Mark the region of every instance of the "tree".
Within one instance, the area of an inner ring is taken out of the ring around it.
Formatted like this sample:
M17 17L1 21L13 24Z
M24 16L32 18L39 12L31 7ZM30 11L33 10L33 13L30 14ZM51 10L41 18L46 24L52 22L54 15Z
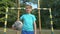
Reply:
M59 14L60 14L59 6L60 6L60 0L41 0L41 8L52 8L52 15L53 15L54 26L55 28L59 28L60 25L57 25L60 24L59 22L60 22L60 18L59 17L60 17ZM44 19L42 20L43 21L43 23L47 23L47 26L49 27L48 25L50 22L49 22L50 21L49 18L45 17L45 15L43 15L45 13L45 11L43 12L41 10L43 16L42 17L44 17ZM49 12L46 13L47 16ZM43 20L45 19L45 22ZM45 18L47 18L46 20Z
M0 22L3 22L3 24L5 20L6 8L6 7L10 7L8 8L12 7L16 7L15 1L14 3L12 0L0 0ZM11 17L14 13L14 15L18 13L14 12L13 12L9 13L8 11L8 16L9 14L8 18L9 16L8 21L9 22L11 18ZM16 18L15 16L11 21L14 19L15 20L14 18ZM12 15L10 14L12 13ZM10 11L10 10L9 9L9 11ZM1 23L1 25L2 25L2 24Z

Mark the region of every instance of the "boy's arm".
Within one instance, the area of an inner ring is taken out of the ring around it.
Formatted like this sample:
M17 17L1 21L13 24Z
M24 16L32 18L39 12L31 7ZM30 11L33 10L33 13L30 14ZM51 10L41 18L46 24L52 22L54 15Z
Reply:
M37 30L36 26L36 22L34 22L34 34L36 34L36 28Z

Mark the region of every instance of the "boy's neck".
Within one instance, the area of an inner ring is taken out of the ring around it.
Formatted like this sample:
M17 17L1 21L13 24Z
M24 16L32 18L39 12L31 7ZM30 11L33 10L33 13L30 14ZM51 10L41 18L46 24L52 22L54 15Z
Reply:
M28 14L32 14L30 13L25 13Z

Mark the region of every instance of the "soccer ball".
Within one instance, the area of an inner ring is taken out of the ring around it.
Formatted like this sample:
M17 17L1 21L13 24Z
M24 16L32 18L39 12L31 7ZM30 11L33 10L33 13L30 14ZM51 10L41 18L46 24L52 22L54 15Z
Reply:
M17 30L21 30L23 25L24 24L20 21L16 21L12 26L12 28L15 28Z

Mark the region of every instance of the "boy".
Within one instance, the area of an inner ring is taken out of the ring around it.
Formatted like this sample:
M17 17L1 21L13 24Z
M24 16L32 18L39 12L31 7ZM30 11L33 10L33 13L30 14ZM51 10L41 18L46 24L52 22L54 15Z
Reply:
M22 30L22 34L36 34L36 22L35 24L36 19L34 15L31 14L32 8L32 6L28 5L26 7L26 14L22 15L20 18L21 21L22 19L23 23Z

